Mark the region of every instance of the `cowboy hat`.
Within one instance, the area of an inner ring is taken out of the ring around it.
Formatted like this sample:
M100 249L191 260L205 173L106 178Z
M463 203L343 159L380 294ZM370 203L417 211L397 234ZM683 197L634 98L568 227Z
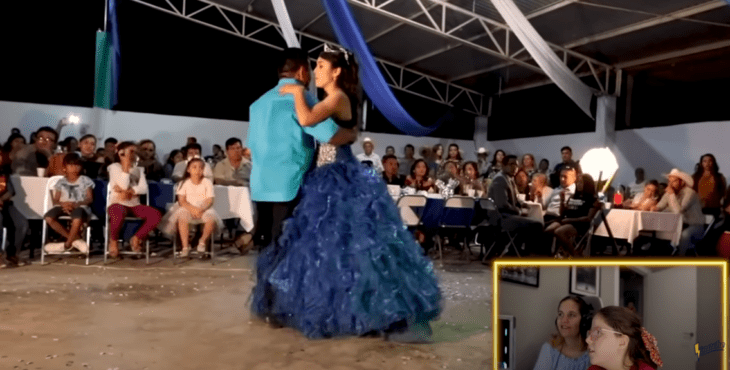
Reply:
M369 137L365 137L362 141L363 146L364 144L369 142L370 143L374 146L375 146L375 145L374 141L370 138Z
M477 154L488 154L488 152L485 147L480 147L479 149L478 147Z
M694 183L694 181L692 177L688 174L679 170L679 169L675 168L668 174L663 175L668 178L673 177L675 177L681 180L689 187L693 187Z

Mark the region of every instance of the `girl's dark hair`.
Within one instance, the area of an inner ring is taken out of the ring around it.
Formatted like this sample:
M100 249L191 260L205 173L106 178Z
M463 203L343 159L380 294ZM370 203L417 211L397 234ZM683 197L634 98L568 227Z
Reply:
M715 181L715 191L722 196L725 191L724 186L725 182L723 177L719 172L719 166L714 155L709 153L708 153L701 156L700 160L696 166L695 172L692 177L694 181L693 189L698 192L699 185L699 181L702 177L704 170L702 166L702 160L706 157L710 157L713 162L712 171L712 175Z
M27 143L25 138L22 134L14 133L9 136L2 149L7 153L11 152L12 147L12 143L15 139L19 138L23 138L24 143Z
M650 354L643 341L642 336L642 326L639 317L633 312L627 308L616 306L607 306L597 312L595 316L600 316L606 323L610 327L614 330L628 336L630 340L627 350L627 355L635 364L640 361L645 363L653 369L657 369L657 365L651 360ZM603 335L617 335L612 333L606 333Z
M494 166L497 165L497 154L501 152L505 158L506 156L506 155L505 151L499 149L495 151L493 159L491 163L493 167Z
M569 300L575 302L579 307L579 312L581 316L581 321L579 325L579 333L581 337L581 350L587 349L587 345L586 341L591 324L590 320L592 320L590 317L591 310L587 303L583 299L578 296L573 295L569 295L560 300L557 309L559 310L562 303ZM558 333L552 335L552 345L556 348L566 342L565 339ZM557 325L557 319L556 317L556 327Z
M79 143L87 139L92 138L93 138L96 144L98 141L95 135L91 134L86 134L79 139Z
M205 162L203 159L199 158L194 158L190 160L189 160L186 166L186 169L183 177L181 181L181 184L190 178L190 174L189 170L192 164L196 162L201 162L205 167Z
M326 60L332 64L332 68L341 68L341 72L337 78L336 83L350 98L357 97L357 89L359 81L358 74L359 68L353 54L342 50L337 49L332 51L325 51L319 54L319 58Z
M429 171L428 165L425 160L421 159L417 159L413 164L410 169L410 173L413 179L417 178L416 177L415 172L416 168L419 163L423 163L426 168L426 173L424 176L424 180L428 179L428 169Z
M479 175L479 172L477 163L473 161L468 161L462 165L462 174L466 176L467 173L466 168L469 166L471 166L474 170L477 176L478 179Z
M169 153L168 158L166 164L169 164L174 165L174 161L173 163L174 158L177 154L181 152L180 150L176 149L174 149Z
M456 159L460 161L462 161L461 153L457 144L453 143L449 145L449 152L451 148L454 147L457 149L457 154ZM450 154L446 153L447 157L447 159L450 159L449 155Z
M114 162L116 163L120 162L119 152L120 152L127 148L134 146L136 147L136 143L129 141L126 141L119 143L116 148L116 151L114 155Z
M67 153L63 158L62 162L64 166L71 165L80 165L82 164L80 156L76 153Z

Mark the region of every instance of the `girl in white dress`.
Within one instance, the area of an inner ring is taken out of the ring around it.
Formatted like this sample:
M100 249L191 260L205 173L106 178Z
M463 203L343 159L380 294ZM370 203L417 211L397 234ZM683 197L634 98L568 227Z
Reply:
M177 189L177 202L165 217L162 223L162 231L169 235L174 235L177 230L181 238L182 250L180 256L185 257L189 256L190 250L189 239L189 224L194 221L202 222L204 226L203 233L195 251L202 254L206 252L206 243L214 231L222 229L223 225L222 220L213 208L214 200L213 182L204 177L204 168L205 164L202 159L194 158L188 162L186 172Z

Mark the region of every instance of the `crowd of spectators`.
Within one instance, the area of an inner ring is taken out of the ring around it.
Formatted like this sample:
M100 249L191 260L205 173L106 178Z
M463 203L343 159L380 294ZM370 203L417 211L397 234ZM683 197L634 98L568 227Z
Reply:
M240 138L229 138L225 144L225 153L219 144L213 146L213 156L201 158L202 148L194 137L190 137L184 147L172 151L162 163L158 158L155 142L149 139L133 142L120 142L114 138L105 138L103 147L98 147L98 140L94 135L86 134L79 139L68 137L59 142L59 131L63 125L56 128L42 127L30 135L28 142L18 129L14 129L0 151L0 222L7 230L8 241L0 267L22 266L27 262L18 258L18 253L28 241L28 220L13 204L12 199L16 192L10 179L10 175L42 177L62 176L53 185L52 208L42 217L57 234L58 241L44 246L50 253L74 249L85 253L89 247L80 237L83 224L89 221L95 180L102 180L109 184L108 212L110 217L109 228L109 254L114 258L119 256L118 237L124 217L128 215L141 218L144 222L129 242L133 251L140 252L143 243L154 229L179 229L183 237L182 219L188 221L199 218L205 225L197 250L199 252L212 231L211 227L221 227L212 213L213 198L211 190L213 185L248 186L251 172L250 151L242 147ZM175 183L178 207L172 206L178 214L171 226L164 223L160 211L140 203L140 196L148 192L148 181L168 183ZM191 174L197 174L191 162L198 162L204 182ZM59 216L68 215L71 219L69 227L59 222ZM182 237L185 257L189 252L187 240Z

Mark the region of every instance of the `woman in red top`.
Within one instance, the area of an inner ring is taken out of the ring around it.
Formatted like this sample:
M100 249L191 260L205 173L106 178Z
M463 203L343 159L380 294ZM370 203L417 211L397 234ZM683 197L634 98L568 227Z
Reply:
M592 365L588 370L654 370L663 366L656 340L641 324L639 317L632 311L624 307L612 306L607 306L597 312L593 319L593 323L586 340L588 347L590 360Z

